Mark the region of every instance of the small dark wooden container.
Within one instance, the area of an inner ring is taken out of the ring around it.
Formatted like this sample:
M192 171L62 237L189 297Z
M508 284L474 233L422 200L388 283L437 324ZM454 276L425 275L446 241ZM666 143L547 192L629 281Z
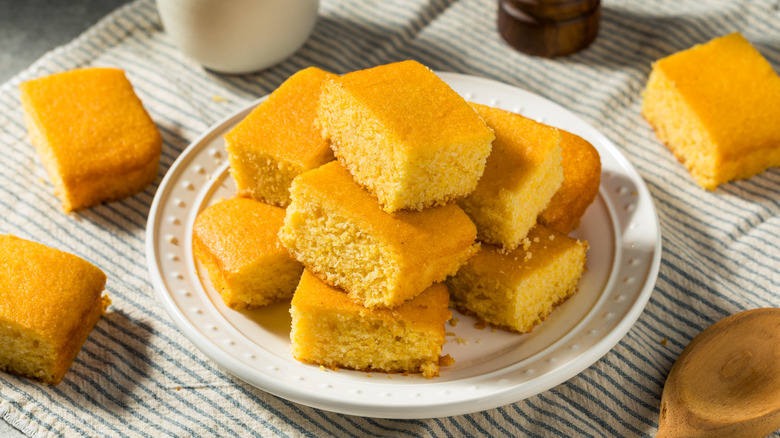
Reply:
M592 43L598 33L600 14L600 0L499 0L498 23L498 30L503 39L514 48L524 53L536 56L548 57L563 56L572 54L585 48Z

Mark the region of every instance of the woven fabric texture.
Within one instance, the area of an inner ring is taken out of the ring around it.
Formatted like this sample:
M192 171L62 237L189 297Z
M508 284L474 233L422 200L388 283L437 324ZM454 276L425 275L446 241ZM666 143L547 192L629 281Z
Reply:
M302 49L281 64L255 75L231 76L209 72L181 54L164 33L154 1L138 0L112 13L74 41L51 52L0 88L0 231L43 243L86 258L108 273L107 293L114 303L95 328L60 386L50 387L0 372L0 416L30 436L421 436L653 436L657 429L660 400L665 378L678 355L695 335L719 319L746 309L780 306L780 168L774 168L750 179L726 184L711 192L700 189L640 115L641 93L655 59L738 30L759 49L777 71L780 66L780 0L603 1L599 36L590 48L571 56L554 59L535 58L515 51L500 38L496 29L497 3L492 0L406 0L390 1L323 0L314 33ZM653 196L662 232L663 253L657 284L645 309L632 329L611 351L580 374L551 389L513 404L467 415L419 420L376 419L332 413L287 401L238 380L206 358L181 334L156 298L146 266L144 238L150 206L163 175L182 151L211 125L274 89L297 70L314 65L338 74L404 59L415 59L437 71L450 71L498 80L545 97L573 111L606 135L638 170ZM137 196L68 215L63 213L42 165L27 136L17 88L22 81L87 65L122 67L163 135L164 144L158 180Z

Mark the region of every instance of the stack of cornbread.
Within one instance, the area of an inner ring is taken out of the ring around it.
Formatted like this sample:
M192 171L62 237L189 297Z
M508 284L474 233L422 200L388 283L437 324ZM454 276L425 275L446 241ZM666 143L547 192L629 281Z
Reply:
M450 305L498 327L526 333L575 290L583 270L587 245L567 236L597 194L601 164L593 147L584 140L509 112L467 102L425 66L411 60L336 76L312 67L295 74L224 137L238 194L249 199L225 201L202 212L196 220L194 239L196 252L228 305L238 310L292 297L292 354L299 360L325 366L389 372L419 372L429 378L438 375ZM290 256L278 251L282 245Z

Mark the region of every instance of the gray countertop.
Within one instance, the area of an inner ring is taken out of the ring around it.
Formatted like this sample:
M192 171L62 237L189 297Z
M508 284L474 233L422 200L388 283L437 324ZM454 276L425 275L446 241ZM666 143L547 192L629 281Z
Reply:
M0 83L3 83L27 67L45 53L72 40L101 18L129 0L71 0L67 1L55 0L0 0L0 63Z
M0 0L0 65L0 83L4 83L23 70L47 52L72 40L101 18L129 0L71 0L67 1L57 0ZM0 437L8 438L25 436L0 418Z

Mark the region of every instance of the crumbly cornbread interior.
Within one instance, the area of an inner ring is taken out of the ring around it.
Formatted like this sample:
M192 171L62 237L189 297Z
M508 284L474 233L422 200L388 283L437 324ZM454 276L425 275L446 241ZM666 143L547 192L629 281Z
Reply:
M535 326L546 319L555 307L575 293L578 281L584 270L588 244L537 224L529 235L526 244L509 253L502 252L498 247L485 245L480 253L474 257L454 276L449 278L447 283L450 288L452 305L465 313L475 315L492 325L521 333L531 332Z
M418 212L403 211L390 214L381 209L376 199L358 186L339 162L332 162L296 178L291 189L292 203L288 206L284 225L279 234L282 242L289 251L309 269L328 283L342 288L357 302L369 307L394 307L415 296L434 283L442 281L457 270L479 248L475 241L476 229L463 211L455 205L435 207Z
M351 73L324 82L318 108L318 123L322 128L323 136L329 139L336 156L359 183L377 198L385 211L418 210L431 206L442 205L465 196L473 190L482 174L494 135L462 98L425 66L413 61L405 61Z
M439 372L441 351L445 340L445 323L451 316L448 306L449 295L444 284L434 285L413 299L394 309L369 309L353 302L341 290L327 285L307 270L304 274L293 298L290 311L293 318L291 336L292 353L298 360L320 364L329 367L340 367L364 371L401 372L419 372L429 378L437 376Z

